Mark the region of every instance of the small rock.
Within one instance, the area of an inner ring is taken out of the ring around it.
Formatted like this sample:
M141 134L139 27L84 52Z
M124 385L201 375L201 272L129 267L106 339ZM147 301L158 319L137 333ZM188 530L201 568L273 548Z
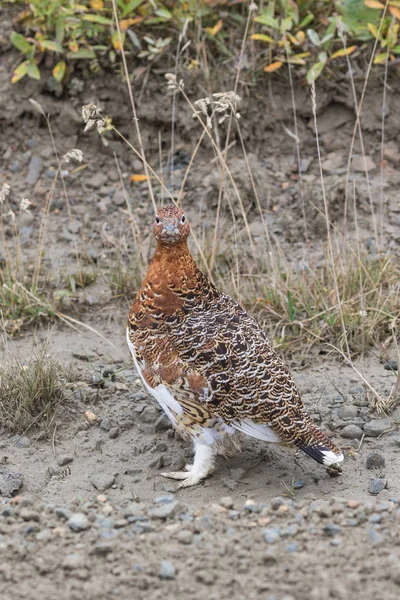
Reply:
M119 427L117 426L113 427L112 427L109 432L109 437L110 439L114 439L118 437L119 433Z
M344 405L342 406L341 406L338 413L340 418L344 420L347 420L352 419L358 416L358 409L356 406L350 405Z
M74 219L68 223L68 229L71 233L75 234L79 233L79 232L81 228L81 224L78 220Z
M100 424L100 428L106 431L109 431L111 427L109 419L107 417L103 417L101 420Z
M333 524L328 524L323 527L323 533L329 537L333 537L337 535L341 535L342 529L339 525L335 524L331 523Z
M140 414L139 418L140 422L148 424L151 424L155 422L158 418L158 412L154 406L146 406L142 412Z
M377 437L383 433L391 429L392 425L388 418L384 418L382 419L374 419L365 425L364 430L365 435L372 437Z
M385 458L380 454L376 452L373 452L367 456L366 463L366 465L367 469L380 468L385 467Z
M398 364L396 360L388 360L387 363L384 364L384 368L385 370L394 371L398 371Z
M176 537L177 541L181 543L181 544L188 545L192 543L193 539L193 532L189 530L182 530L180 531L179 531Z
M42 159L38 156L32 156L32 157L29 164L27 177L26 178L26 182L31 185L35 184L39 178L42 164Z
M70 570L77 569L85 566L85 560L83 555L78 553L71 553L66 556L62 564L63 568Z
M24 436L22 436L16 438L16 444L15 442L16 447L21 448L26 448L30 446L31 444L31 443L30 439Z
M122 206L126 205L126 197L124 191L125 190L116 190L114 194L112 199L114 204L118 206Z
M40 518L39 514L30 508L28 507L22 507L19 514L21 518L25 521L34 521L39 522Z
M175 579L176 575L176 571L174 567L171 562L167 560L163 560L161 563L159 575L161 579Z
M156 432L161 431L166 431L172 428L172 425L170 420L163 412L158 418L155 423L155 430Z
M361 439L363 434L363 432L361 428L356 425L354 425L348 424L350 425L346 425L341 431L340 434L343 438L348 439Z
M378 495L381 491L387 487L387 480L383 478L379 478L372 480L368 488L368 492L373 495Z
M232 509L234 505L234 503L233 499L229 496L225 496L221 498L219 502L220 505L227 509Z
M153 503L157 505L174 503L175 499L173 494L164 494L153 498Z
M99 491L104 491L109 488L114 484L115 478L115 474L100 473L96 473L90 476L90 480L93 486Z
M352 161L351 166L354 171L364 172L365 170L370 171L376 168L376 164L372 159L370 156L355 156Z
M281 537L281 532L279 528L274 527L270 527L265 529L263 533L264 541L270 544L273 544L279 541Z
M23 484L23 477L22 473L10 471L7 467L0 466L0 495L6 497L10 497L14 496L16 492L20 489Z
M72 462L73 461L73 457L69 455L62 455L57 458L57 465L59 466L63 466L68 464Z
M300 489L304 487L305 486L305 482L303 480L299 479L299 480L294 481L293 485L294 489Z
M182 509L182 505L178 501L174 500L173 502L162 504L156 507L150 508L148 512L150 517L160 518L161 519L165 519L170 518L174 516Z
M230 469L230 474L232 478L236 481L240 481L245 475L246 473L245 469L238 467L240 468L234 469Z
M68 520L71 516L71 512L69 509L62 507L55 507L54 511L57 516L64 519L64 520Z
M70 529L75 532L78 532L86 530L90 528L90 524L87 516L83 513L73 513L67 523Z

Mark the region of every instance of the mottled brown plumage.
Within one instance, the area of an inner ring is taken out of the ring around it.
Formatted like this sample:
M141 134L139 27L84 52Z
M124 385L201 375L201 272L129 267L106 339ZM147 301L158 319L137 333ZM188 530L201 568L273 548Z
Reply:
M195 446L195 459L186 472L170 473L164 475L184 480L182 485L193 485L212 471L216 452L235 446L235 432L240 431L266 441L281 442L299 447L320 463L333 464L343 460L343 456L333 443L322 433L306 412L295 384L287 368L271 347L270 343L256 321L233 299L216 289L198 269L188 249L187 240L190 230L182 210L173 206L168 206L159 210L153 230L157 243L156 251L140 290L134 301L129 314L127 338L137 368L147 388L158 401L179 431L193 438Z

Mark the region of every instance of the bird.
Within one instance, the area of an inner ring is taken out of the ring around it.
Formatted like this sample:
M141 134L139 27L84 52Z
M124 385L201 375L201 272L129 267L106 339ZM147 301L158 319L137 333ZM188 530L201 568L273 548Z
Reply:
M153 226L156 248L146 275L129 311L126 336L134 364L147 391L155 398L179 433L193 442L194 452L193 462L180 471L162 473L164 477L180 480L180 487L188 487L197 484L213 472L217 455L231 455L240 445L238 432L266 442L278 443L300 449L320 464L334 467L344 460L343 454L319 428L306 411L299 392L289 371L282 359L277 355L257 321L237 302L210 282L197 266L188 247L190 226L182 209L174 204L161 207L157 212Z

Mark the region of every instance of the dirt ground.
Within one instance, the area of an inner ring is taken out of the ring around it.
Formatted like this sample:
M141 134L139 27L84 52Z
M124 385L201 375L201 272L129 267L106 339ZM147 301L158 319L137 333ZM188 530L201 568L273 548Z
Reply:
M0 425L0 467L22 475L21 486L0 498L0 596L5 599L40 597L47 600L58 598L163 598L265 598L269 600L317 600L353 597L392 599L400 597L399 498L400 408L384 420L371 413L371 397L354 370L330 356L289 357L289 364L309 412L346 452L342 475L334 478L307 456L249 439L244 440L242 453L231 459L218 459L216 473L197 487L177 491L177 483L160 477L162 469L180 470L191 456L191 448L178 438L142 386L130 361L123 331L130 301L114 297L109 278L117 257L117 240L128 255L135 250L114 153L118 159L142 236L144 254L151 257L152 245L147 232L153 215L145 182L130 186L129 177L144 170L141 162L115 137L105 147L95 133L84 134L79 108L90 102L100 105L122 132L135 143L126 87L117 76L95 76L77 71L63 90L52 88L48 77L11 86L9 77L17 57L7 42L7 21L2 21L0 35L0 183L10 183L12 203L28 197L33 203L32 215L23 215L21 235L27 260L33 260L41 211L57 166L45 122L28 101L33 97L50 116L58 154L77 147L85 153L84 170L65 164L65 179L72 215L70 220L60 186L56 187L51 209L44 261L56 294L68 274L74 273L76 248L98 274L96 281L63 303L63 309L97 331L69 328L59 321L23 329L12 338L2 337L0 351L3 362L18 354L24 360L46 342L48 353L74 368L78 380L50 438L33 429L21 436L12 435ZM287 81L278 77L269 85L263 79L255 87L242 89L242 131L266 220L291 263L308 255L318 262L327 230L316 208L322 206L317 155L308 88L297 83L295 92L310 243L305 244L302 216L291 99ZM398 73L389 73L385 110L386 140L382 164L381 148L383 83L379 75L373 74L365 96L362 123L371 190L384 248L398 256L400 245L400 144L400 94ZM350 82L345 76L317 86L318 124L326 186L331 216L339 228L343 227L343 199L347 157L354 126L354 105ZM159 141L166 157L170 146L171 111L162 72L133 85L148 161L159 169ZM183 205L196 232L208 232L215 215L220 175L206 146L200 150L187 182ZM179 185L199 135L189 108L177 101L173 192ZM352 169L360 239L369 246L374 236L360 143L356 141ZM229 163L237 179L258 251L265 251L250 181L237 139ZM380 347L354 364L383 398L388 396L396 378L385 368ZM204 94L200 73L186 80L186 92L195 99ZM89 519L89 525L75 530L70 516L79 512ZM169 514L160 516L151 512L157 507L173 506ZM97 418L90 426L83 413L90 410ZM364 81L356 75L358 94ZM397 359L393 349L389 349L389 358Z

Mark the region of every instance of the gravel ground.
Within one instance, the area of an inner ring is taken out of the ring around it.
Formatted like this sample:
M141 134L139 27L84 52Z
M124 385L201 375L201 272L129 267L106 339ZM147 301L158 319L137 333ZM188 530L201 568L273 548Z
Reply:
M306 503L297 503L285 497L277 497L266 503L257 503L252 500L237 504L228 496L198 509L190 508L170 494L156 495L150 503L125 502L118 505L110 503L106 495L101 494L88 501L64 505L32 501L28 497L18 496L0 504L0 593L4 600L30 599L34 597L84 600L134 597L140 599L186 598L214 600L237 598L275 600L315 600L355 598L397 600L400 594L400 508L398 498L383 502L373 499L363 502L346 500L338 497Z

